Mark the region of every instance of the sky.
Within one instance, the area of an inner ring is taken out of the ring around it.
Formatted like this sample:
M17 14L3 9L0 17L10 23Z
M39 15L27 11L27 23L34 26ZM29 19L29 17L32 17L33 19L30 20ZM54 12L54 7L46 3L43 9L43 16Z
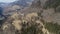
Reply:
M8 3L16 1L17 0L0 0L0 2Z

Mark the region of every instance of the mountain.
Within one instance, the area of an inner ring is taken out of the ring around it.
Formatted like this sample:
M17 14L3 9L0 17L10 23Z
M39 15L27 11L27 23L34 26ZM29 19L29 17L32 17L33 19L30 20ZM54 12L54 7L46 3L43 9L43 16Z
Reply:
M27 8L26 8L19 12L21 12L26 14L29 13L36 12L40 12L41 8L41 4L40 0L34 0L31 5Z
M0 27L0 34L60 34L60 13L58 12L55 13L54 8L50 8L46 9L42 7L46 5L45 4L47 0L34 0L30 6L28 7L24 6L24 5L21 6L27 7L25 8L21 10L20 9L22 8L18 2L14 2L12 3L13 5L6 7L4 11L8 11L4 13L8 14L7 13L12 15L8 16L8 18L3 20L2 25ZM60 6L56 8L59 10L60 8L59 9ZM23 3L25 3L25 0L24 1ZM20 2L21 0L18 1ZM22 1L23 1L24 0L22 0Z
M0 2L0 7L3 7L7 5L8 4Z
M5 15L9 15L15 13L13 12L17 12L17 9L20 13L20 10L25 9L23 8L28 7L32 4L32 0L18 0L16 1L15 1L11 3L6 3L2 4L4 3L0 4L3 5L4 9L3 14ZM16 8L15 9L15 7L16 7ZM13 9L14 9L14 10L13 11Z
M29 6L32 1L30 0L18 0L10 4L15 5L19 5L25 7Z
M16 0L16 1L9 3L0 2L0 6L4 6L9 5L7 6L12 5L19 5L25 7L29 6L30 4L31 6L31 2L34 0Z

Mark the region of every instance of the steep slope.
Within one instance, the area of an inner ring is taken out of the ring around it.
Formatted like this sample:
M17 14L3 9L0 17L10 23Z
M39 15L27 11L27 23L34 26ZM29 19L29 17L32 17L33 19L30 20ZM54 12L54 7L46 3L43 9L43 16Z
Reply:
M25 7L29 7L31 4L32 3L32 0L17 0L18 1L12 2L12 3L0 4L3 5L4 7L3 7L4 8L4 11L3 12L4 15L10 15L13 14L13 12L17 12L17 11L20 12L20 10L24 9ZM15 9L13 10L13 9ZM5 5L5 6L4 5Z
M29 7L22 10L20 11L23 13L28 14L26 13L36 12L40 12L41 8L41 4L40 0L34 0L31 5L30 7L29 5Z
M35 33L35 30L36 30L36 33L39 34L40 32L41 34L45 34L46 33L48 34L49 32L47 31L47 29L45 29L45 27L44 27L43 23L40 21L40 18L38 19L38 14L37 13L30 13L26 15L25 16L20 13L16 13L12 15L11 17L8 18L8 20L2 25L2 30L3 30L3 32L5 34L6 33L6 34L16 34L16 31L17 31L17 34L19 33L20 34L21 33L21 34L26 32L27 34L32 34ZM33 30L34 32L31 33L32 29L30 30L30 26L31 28L34 28ZM25 29L25 31L21 29ZM26 29L27 29L27 32L26 32ZM36 29L38 29L37 31ZM36 29L35 29L36 26ZM29 31L28 28L29 28ZM21 33L21 32L23 32ZM34 30L35 29L35 30ZM8 32L7 32L8 31Z
M43 9L43 14L42 12L43 18L44 20L48 22L55 22L56 23L57 22L60 26L60 17L59 13L60 15L59 8L58 9L59 5L58 2L59 4L59 0L57 0L57 3L56 0L47 0L44 5L45 6L47 6L47 9ZM56 7L56 11L55 12L55 8L51 7L53 6ZM49 7L48 8L48 6L49 6Z
M8 6L4 8L3 14L6 15L11 15L15 12L19 12L17 11L21 12L20 11L23 7L18 5L14 5L12 6Z
M36 0L32 2L32 5L22 10L20 12L18 11L18 12L15 12L11 16L7 18L6 21L3 23L3 25L1 26L2 29L1 30L3 30L2 32L3 32L4 34L6 33L6 34L59 34L60 31L60 23L59 22L60 21L60 16L59 13L55 13L54 9L52 8L51 9L43 9L43 6L42 5L44 5L45 2L46 2L47 0L44 1L43 0ZM12 10L16 10L16 7L18 7L19 10L19 6L14 6L12 7L13 9ZM41 3L41 2L43 2ZM7 32L7 31L9 31ZM43 4L42 4L43 3ZM20 13L21 12L21 13ZM56 23L57 22L57 23Z

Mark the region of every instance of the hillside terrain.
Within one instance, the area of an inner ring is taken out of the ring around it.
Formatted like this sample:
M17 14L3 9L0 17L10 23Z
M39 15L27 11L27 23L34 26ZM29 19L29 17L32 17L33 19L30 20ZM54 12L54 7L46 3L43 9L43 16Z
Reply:
M1 14L0 15L2 14L3 15L2 17L4 17L5 16L5 18L1 20L0 20L1 23L0 23L0 34L60 34L60 3L59 3L60 0L34 0L34 1L32 1L32 3L28 3L24 5L23 3L22 6L20 4L21 1L24 3L25 3L27 0L19 0L12 3L10 3L11 4L5 7L4 7L4 11L3 12L0 10L1 11ZM25 5L27 5L27 7ZM23 1L24 1L24 2ZM2 14L3 13L3 14Z
M0 7L4 8L3 9L3 14L5 15L9 15L14 13L12 12L16 12L21 10L27 7L28 7L32 4L32 0L17 0L15 1L10 3L6 3L0 2Z

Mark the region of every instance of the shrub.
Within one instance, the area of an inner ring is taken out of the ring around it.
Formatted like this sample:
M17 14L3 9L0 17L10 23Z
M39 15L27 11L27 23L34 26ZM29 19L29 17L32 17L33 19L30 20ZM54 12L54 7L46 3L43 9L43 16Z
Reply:
M58 33L60 29L60 24L59 26L56 22L54 25L51 21L51 23L47 23L45 24L45 28L49 30L49 32L52 32L57 34Z

